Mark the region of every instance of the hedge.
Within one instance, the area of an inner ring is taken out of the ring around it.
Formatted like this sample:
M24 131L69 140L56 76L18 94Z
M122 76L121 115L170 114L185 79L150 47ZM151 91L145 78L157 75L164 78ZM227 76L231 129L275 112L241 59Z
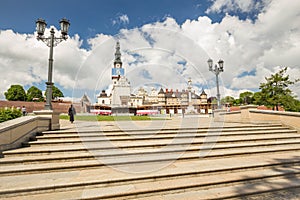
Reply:
M4 108L0 109L0 123L6 121L17 118L22 116L22 113L20 109L16 109L12 108L14 109L7 108L3 109Z

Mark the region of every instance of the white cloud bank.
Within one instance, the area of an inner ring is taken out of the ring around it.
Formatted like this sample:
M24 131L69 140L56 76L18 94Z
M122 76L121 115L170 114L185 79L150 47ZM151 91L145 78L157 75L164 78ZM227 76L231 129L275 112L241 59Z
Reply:
M213 3L211 7L206 10L206 13L210 13L214 12L218 13L223 12L232 12L230 11L237 12L241 12L246 13L256 10L265 6L269 3L270 3L270 0L263 0L259 1L249 0L211 0Z
M118 15L113 21L112 19L112 24L114 25L119 24L117 25L125 24L123 25L129 24L129 19L128 15L124 14L118 14Z
M103 89L108 89L111 82L111 68L113 63L116 39L120 40L123 64L126 69L126 75L131 82L133 89L145 85L151 87L163 86L167 88L182 89L186 87L188 77L192 78L195 90L200 91L205 88L209 95L216 95L214 74L208 71L207 60L210 56L216 63L219 58L225 60L224 72L220 74L221 82L221 96L232 95L236 97L241 91L250 90L258 90L259 84L264 81L264 77L276 72L281 67L289 67L288 73L292 79L300 77L299 57L300 51L300 3L293 0L273 0L267 4L254 22L249 20L241 20L234 16L226 15L220 23L212 23L211 19L205 16L201 16L195 20L186 20L183 24L179 24L172 18L167 18L163 21L145 25L139 28L129 30L122 29L119 35L114 37L109 35L98 34L95 38L89 38L90 50L81 49L81 39L77 34L55 47L54 56L54 82L60 85L66 90L73 90L74 97L80 97L86 89L97 92ZM11 84L29 85L46 81L47 77L49 48L41 42L36 40L34 34L19 34L9 30L1 30L0 35L0 82L0 98L4 98L4 93ZM225 1L217 0L222 6L213 5L210 10L215 12L227 5L237 5L241 10L251 9L254 5L253 1L246 1L242 4L237 4L238 1ZM300 89L299 84L293 87L294 92L300 97ZM128 21L124 18L124 22Z

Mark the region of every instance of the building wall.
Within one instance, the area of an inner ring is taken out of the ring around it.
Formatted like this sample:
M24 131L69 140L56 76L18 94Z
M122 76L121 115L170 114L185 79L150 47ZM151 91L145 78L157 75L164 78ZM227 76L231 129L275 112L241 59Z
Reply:
M44 110L45 102L33 102L15 101L10 101L0 100L0 108L20 108L23 106L25 106L28 113L32 113L33 111ZM82 109L81 105L80 103L62 102L52 102L53 111L63 113L67 113L69 108L72 103L75 108L77 113L79 113L83 112Z
M121 98L122 97L128 97L128 99L129 101L130 96L130 86L123 86L117 85L113 88L112 93L112 106L120 106L122 105ZM129 102L127 104L128 107Z
M176 97L169 97L168 96L166 105L180 105L180 99Z
M147 104L158 104L158 91L157 91L153 88L150 93L150 94L145 97L145 102L146 100Z
M161 94L163 93L159 94L158 95L158 103L161 105L165 105L166 103L166 101L165 94Z
M138 90L136 95L131 94L131 89L130 84L125 77L120 77L120 80L114 80L114 86L112 92L111 98L106 96L98 97L98 101L97 106L119 107L124 105L122 105L122 99L124 104L126 101L125 105L130 107L140 107L147 106L145 107L158 106L165 107L167 113L172 112L176 113L180 113L184 112L189 104L189 98L187 90L182 90L182 92L170 90L166 90L166 92L160 92L159 94L157 90L152 89L149 96L149 94L143 87ZM200 96L193 92L192 93L191 104L198 113L208 113L211 108L211 104L208 103L207 96L204 92Z
M110 97L98 97L97 100L98 104L105 105L110 105L111 103Z
M130 105L128 106L135 107L142 106L143 104L143 97L139 97L135 96L130 98L130 104L129 102Z

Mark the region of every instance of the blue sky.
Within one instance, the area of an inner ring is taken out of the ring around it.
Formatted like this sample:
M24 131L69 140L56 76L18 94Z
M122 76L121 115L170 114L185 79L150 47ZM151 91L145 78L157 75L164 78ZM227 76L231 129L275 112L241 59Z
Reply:
M175 89L185 87L188 78L192 77L195 89L201 91L203 87L209 95L215 95L215 76L207 70L207 58L211 58L216 62L219 58L225 61L224 71L221 75L222 96L235 96L244 91L258 91L259 83L264 81L265 77L277 71L283 66L287 66L292 77L300 77L300 72L297 57L300 52L299 46L300 24L300 2L292 0L162 0L87 0L83 1L77 0L52 1L46 2L35 0L1 0L0 15L0 99L4 98L3 94L11 84L22 84L27 88L34 84L43 90L47 75L48 47L35 39L35 22L37 18L45 19L49 28L51 24L59 29L59 20L64 17L70 20L69 39L55 47L54 56L54 81L63 91L66 96L70 97L79 98L83 92L88 92L93 100L97 93L103 89L109 90L111 82L110 77L110 70L113 57L116 34L120 34L119 38L121 43L122 57L127 74L135 88L143 85L164 85ZM300 96L299 85L292 89ZM164 79L172 81L162 83Z
M191 0L192 1L172 0L165 0L159 1L155 0L151 1L131 0L127 1L123 0L88 0L84 1L80 0L68 0L62 1L54 0L48 3L37 0L29 0L25 1L15 0L2 0L1 2L0 25L1 29L9 29L11 28L20 33L30 33L34 28L34 21L40 17L46 19L47 23L56 24L60 18L65 17L71 20L72 26L70 30L70 34L74 34L77 33L84 38L91 37L97 33L112 34L112 35L117 34L120 28L133 28L147 23L151 23L162 20L167 16L173 16L180 24L187 19L194 19L205 12L206 9L211 2L207 2L200 4L201 1ZM130 18L130 23L126 24L113 24L113 20L116 20L117 16L125 14Z
M35 20L40 17L46 20L47 24L52 24L58 27L58 22L61 18L65 17L70 20L71 24L70 31L70 35L78 34L85 40L94 36L99 33L114 35L118 33L121 28L131 29L146 24L162 21L169 16L173 18L180 24L189 19L193 20L201 16L206 15L210 17L213 22L219 22L224 16L225 12L205 14L205 12L214 2L210 0L153 0L149 1L143 0L66 0L53 0L50 2L45 2L37 0L1 0L0 17L0 29L12 29L19 33L32 33L35 28ZM248 18L255 19L255 11L247 12L241 12L229 11L242 19ZM127 23L118 19L121 15L127 15L130 21Z

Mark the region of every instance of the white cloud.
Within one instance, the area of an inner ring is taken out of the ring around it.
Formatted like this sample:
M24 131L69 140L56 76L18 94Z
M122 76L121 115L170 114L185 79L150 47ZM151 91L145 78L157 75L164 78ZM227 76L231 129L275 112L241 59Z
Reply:
M64 87L63 89L73 90L75 97L81 97L85 90L98 91L110 88L111 80L111 69L114 58L116 38L120 39L123 65L126 70L126 75L131 82L133 89L145 85L150 87L160 85L167 88L182 89L186 87L188 78L191 77L196 90L201 91L205 87L211 96L216 94L215 75L208 71L207 60L210 56L216 63L219 58L225 60L224 72L220 74L221 96L231 95L237 97L239 93L249 89L258 91L259 83L263 82L265 77L278 71L279 66L287 66L291 78L300 78L300 70L298 58L300 51L300 17L299 13L300 4L293 0L270 1L257 17L257 21L241 20L235 16L227 15L218 23L213 23L209 17L201 16L195 20L187 20L180 25L173 18L168 17L163 21L145 25L139 28L131 29L121 29L120 34L115 37L109 35L99 34L89 39L90 49L86 50L81 48L81 41L78 34L55 47L54 56L54 81ZM49 48L41 42L36 40L33 34L19 34L9 30L2 30L0 34L0 41L1 45L0 52L0 95L4 93L11 84L28 84L44 82L47 78L48 54ZM242 5L232 0L231 4L245 10L254 6L249 0ZM300 89L299 84L293 87L293 91L300 97ZM256 73L246 76L240 75L252 71ZM124 16L123 21L129 23L129 19ZM214 1L221 4L229 1Z
M254 22L247 20L243 21L234 16L226 15L221 22L212 24L210 19L206 17L200 17L196 20L191 21L187 20L182 26L182 30L196 40L198 44L202 46L215 61L220 58L225 59L225 72L221 74L226 86L232 88L258 88L260 82L264 81L264 77L276 72L276 66L287 66L294 70L297 76L300 77L299 68L299 64L297 61L297 55L300 51L299 39L300 37L300 17L299 15L300 3L290 0L288 1L278 0L270 2L263 12L258 15L258 19ZM256 76L238 77L243 72L252 71L254 68L256 71ZM299 89L297 93L299 97Z
M206 10L206 13L210 13L214 12L218 13L223 12L232 12L230 11L239 12L243 12L245 13L250 12L256 9L260 8L264 5L266 5L269 0L255 1L257 0L210 0L214 3Z
M13 84L29 85L30 86L34 83L39 83L47 81L48 65L48 58L49 48L42 42L36 40L35 34L22 34L16 33L11 30L2 30L0 33L0 41L1 45L0 52L0 78L1 82L0 87L0 98L4 98L4 92ZM65 42L63 42L56 47L54 51L54 62L53 66L54 70L53 81L58 84L62 85L66 89L72 89L74 84L74 79L77 69L89 53L85 50L80 48L81 42L78 35L73 36L75 37L70 38ZM45 31L49 33L49 29ZM39 88L43 90L45 88Z
M122 23L127 24L129 23L129 19L127 15L125 13L123 16L122 14L119 18Z
M113 21L112 19L112 24L114 25L118 25L125 24L123 25L129 24L129 19L128 15L124 14L118 14L118 15Z

